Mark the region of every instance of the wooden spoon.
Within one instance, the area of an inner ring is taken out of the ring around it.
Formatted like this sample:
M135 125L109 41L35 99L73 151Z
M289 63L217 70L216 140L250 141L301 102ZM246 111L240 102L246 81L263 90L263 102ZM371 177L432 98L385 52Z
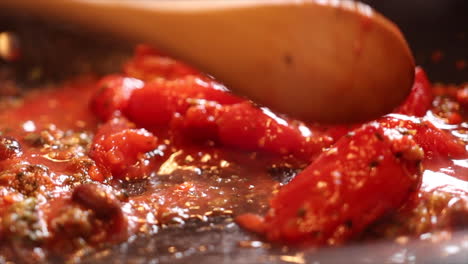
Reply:
M149 42L172 56L187 62L214 76L235 92L278 111L306 121L351 122L375 118L390 111L400 104L410 91L414 75L414 60L405 40L396 26L366 5L357 2L333 0L285 0L235 1L227 0L209 1L205 0L185 1L80 0L1 0L0 6L22 10L82 23L94 27L129 36L141 41Z

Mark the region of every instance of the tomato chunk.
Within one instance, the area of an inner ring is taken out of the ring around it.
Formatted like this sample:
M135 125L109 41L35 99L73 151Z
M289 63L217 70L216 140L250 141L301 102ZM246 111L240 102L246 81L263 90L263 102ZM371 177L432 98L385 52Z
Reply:
M131 123L121 118L114 118L100 128L95 138L89 155L94 159L98 167L101 168L101 173L105 174L105 177L109 177L110 172L114 178L124 178L128 180L139 179L146 177L150 171L149 162L145 162L146 158L145 153L156 148L157 144L157 140L155 136L144 129L135 129Z
M186 115L179 115L174 118L170 124L171 130L177 133L179 137L185 140L189 139L189 140L201 142L210 140L215 142L219 142L219 135L217 122L222 106L218 104L205 104L207 103L189 107L185 114Z
M430 83L428 79L426 74L422 68L418 67L415 70L415 80L409 95L402 105L397 108L394 112L411 116L423 117L430 108L432 104L433 97Z
M130 99L125 113L128 118L139 125L146 126L155 126L168 125L175 114L185 114L190 105L196 105L198 100L211 101L221 104L234 104L243 100L232 95L225 90L224 87L212 80L205 80L195 76L187 76L176 80L171 80L157 79L149 83L141 89L134 91Z
M224 145L252 151L263 151L276 154L287 155L291 154L297 157L307 159L311 159L313 155L319 153L325 147L332 145L332 138L325 135L317 131L313 131L303 124L297 123L281 118L270 112L269 110L256 108L247 102L225 107L222 109L217 123L219 128L219 134L220 142Z
M397 129L402 133L412 135L414 139L424 150L426 159L430 160L438 158L445 159L448 157L453 158L467 158L467 153L465 144L450 134L434 126L431 122L423 120L409 118L401 115L389 115L378 121L384 127Z
M142 79L146 81L156 78L162 78L173 79L195 74L200 74L198 71L182 62L178 61L164 55L155 49L145 44L141 44L136 47L134 57L124 65L124 73L135 78Z
M313 245L327 244L332 245L341 243L360 234L367 226L382 216L398 209L419 186L421 173L418 165L423 157L423 152L409 136L400 134L398 131L381 127L376 122L356 130L341 139L328 151L323 153L308 167L288 184L281 189L271 202L271 208L265 218L263 228L259 227L258 219L254 225L256 230L263 230L267 238L272 241L296 244Z
M302 123L292 120L283 119L266 109L261 109L254 106L248 101L242 103L229 105L209 104L204 104L190 107L188 111L175 122L172 123L172 128L177 131L181 132L184 136L199 140L212 140L226 146L249 151L258 151L281 155L291 155L308 161L321 152L323 148L330 146L333 142L333 138L319 130L313 130Z
M98 89L99 89L93 97L90 104L91 110L99 117L103 120L107 120L119 113L126 108L129 99L133 91L142 87L143 86L143 82L137 79L126 77L119 75L111 75L103 78L97 85Z

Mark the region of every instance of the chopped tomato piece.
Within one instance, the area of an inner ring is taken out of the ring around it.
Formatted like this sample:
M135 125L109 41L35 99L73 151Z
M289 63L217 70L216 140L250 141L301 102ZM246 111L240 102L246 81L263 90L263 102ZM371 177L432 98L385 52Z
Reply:
M162 78L173 79L189 75L200 74L197 70L179 61L173 59L162 54L162 53L147 45L141 44L136 47L134 57L124 65L124 73L130 76L148 81L157 78Z
M465 144L450 134L436 127L430 122L417 119L410 119L404 116L395 115L391 115L383 118L379 121L382 126L388 128L394 128L405 134L412 135L414 139L424 150L426 159L442 158L445 159L448 157L453 158L463 158L467 156Z
M136 90L132 95L125 113L129 119L142 126L154 126L167 125L176 114L185 114L189 106L198 104L198 100L216 102L220 104L234 104L243 100L232 95L228 92L219 84L211 80L204 80L194 76L188 76L175 80L171 80L157 79L149 83L142 89Z
M270 241L309 245L327 244L332 245L341 243L359 234L370 224L384 215L397 210L419 186L421 173L418 165L423 157L423 152L408 135L401 135L397 130L381 128L376 122L356 130L341 139L329 150L320 155L314 162L288 184L281 189L271 202L271 208L264 220L264 233ZM253 230L263 230L256 223ZM395 138L394 134L400 135Z
M459 124L463 122L463 119L461 115L457 112L449 112L446 117L448 125L449 124Z
M186 137L197 140L212 140L221 144L239 149L251 151L259 151L281 155L291 155L308 161L321 152L323 148L330 146L333 142L333 138L324 133L318 129L315 131L301 123L280 118L268 110L255 107L248 101L242 103L229 105L209 104L202 104L190 107L186 114L175 119L172 124L172 129L182 134Z
M395 111L397 113L413 116L423 117L430 108L432 104L433 97L430 83L423 69L418 66L415 71L415 80L413 86L409 95L402 105L398 107Z
M223 107L217 121L220 141L224 145L246 150L257 151L264 151L276 154L287 155L291 154L297 157L307 159L311 159L313 155L320 153L322 149L331 145L333 140L332 138L318 131L313 131L303 124L295 124L279 117L265 109L262 110L252 106L249 102Z
M110 172L114 178L123 178L131 180L145 178L148 174L150 169L148 163L144 161L149 158L145 156L145 153L156 148L157 144L157 140L155 136L144 129L125 128L125 126L132 127L121 119L116 118L111 120L101 128L93 142L90 155L95 161L98 166L103 169L102 173Z
M219 113L221 110L222 106L218 104L200 104L195 106L191 106L186 112L185 115L179 115L174 118L171 123L171 129L176 132L180 134L180 138L184 139L188 139L196 141L202 141L211 140L217 142L219 141L218 129L218 125L216 121L219 117Z
M142 87L143 86L143 82L137 79L125 77L118 75L111 75L102 79L97 85L99 89L93 97L90 104L91 110L103 120L108 120L114 115L122 111L127 105L130 97L133 91Z
M125 114L129 119L138 124L144 126L155 126L168 124L176 113L185 112L189 105L185 97L182 97L169 86L166 81L159 79L147 84L146 84L144 88L134 92L130 99L128 107L125 112Z
M260 234L265 232L265 227L264 218L260 216L255 214L247 213L236 217L236 222L240 225L246 229L256 233L260 233Z

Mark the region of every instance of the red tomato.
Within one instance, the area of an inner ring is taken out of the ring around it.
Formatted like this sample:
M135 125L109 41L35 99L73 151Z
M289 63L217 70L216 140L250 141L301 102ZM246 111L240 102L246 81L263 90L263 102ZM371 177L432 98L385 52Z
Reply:
M218 125L216 122L218 119L222 106L218 104L198 104L200 105L192 106L186 111L185 115L179 115L174 118L170 124L171 130L179 134L180 138L203 142L204 141L211 140L217 142L219 141Z
M423 157L423 152L409 136L400 134L397 130L381 128L376 122L371 125L366 125L339 140L331 149L323 153L308 167L288 184L281 189L271 202L271 208L265 218L263 229L256 222L254 230L263 230L268 239L272 241L299 244L338 244L359 234L370 224L384 215L398 209L418 187L421 173L418 165Z
M292 155L309 161L315 155L321 152L323 148L330 146L333 142L333 138L318 130L314 131L301 123L280 118L268 110L255 107L248 101L242 103L229 105L209 104L202 104L190 107L186 114L175 119L172 123L172 129L182 134L183 136L198 140L212 140L223 145L250 151L259 151L282 155Z
M265 109L262 110L252 106L249 102L223 107L220 112L217 122L219 129L219 139L222 144L246 150L257 151L263 151L276 154L287 155L291 154L297 157L309 160L312 156L321 152L323 148L331 146L333 139L317 131L314 131L302 124L295 124L279 117Z
M125 112L128 118L139 125L146 126L154 126L167 125L176 114L180 114L184 115L189 106L199 104L198 100L209 101L213 101L222 104L234 104L243 100L230 94L219 84L211 80L204 80L195 76L188 76L175 80L171 80L157 79L147 84L141 89L134 91L129 101L128 107Z
M432 104L433 97L430 83L423 69L418 66L415 71L415 80L413 86L409 95L402 105L397 108L394 112L411 116L423 117L430 108Z
M147 163L145 153L156 148L157 144L156 137L144 129L134 129L124 120L115 118L106 123L98 132L94 140L89 154L95 161L98 167L103 169L101 173L110 172L114 178L124 178L129 180L145 178L150 170Z
M444 159L451 158L463 158L467 156L467 152L464 144L450 134L435 127L431 122L415 119L409 119L402 116L394 115L390 115L379 120L381 126L388 128L394 128L405 134L412 135L414 139L424 150L425 158L430 160L431 159L440 158Z
M163 55L158 51L147 45L142 44L137 46L135 50L135 56L128 62L124 66L124 74L147 81L156 78L162 78L173 79L190 75L196 74L196 75L200 74L197 70L179 61Z
M92 99L90 105L92 111L103 120L108 120L113 116L120 113L127 105L130 97L133 91L142 87L143 87L143 82L137 79L116 75L109 75L102 79L97 85L99 90L95 94Z

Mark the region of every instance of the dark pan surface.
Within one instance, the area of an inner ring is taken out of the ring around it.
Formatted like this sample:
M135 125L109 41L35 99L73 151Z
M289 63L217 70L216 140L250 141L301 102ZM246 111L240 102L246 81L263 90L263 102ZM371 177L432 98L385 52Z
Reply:
M127 243L96 252L81 250L72 261L80 261L84 263L461 263L468 263L468 230L459 230L450 241L435 245L429 241L414 241L404 245L399 245L390 241L378 241L371 243L350 245L346 247L304 251L258 243L251 243L252 247L242 247L244 241L256 241L261 239L240 229L229 217L219 217L208 222L190 222L182 228L178 227L161 228L156 235L144 237L134 237ZM28 88L44 82L59 81L84 72L94 72L102 74L119 70L121 64L131 51L132 44L121 41L115 41L111 36L101 36L66 25L59 25L41 21L22 15L2 14L0 9L0 32L12 31L18 36L24 52L22 60L12 63L0 62L0 78L13 80L23 87ZM432 81L440 82L459 83L468 81L468 66L458 70L455 63L463 60L468 63L468 0L394 0L390 1L370 0L366 1L391 18L400 26L407 37L414 52L418 64L424 67ZM435 51L441 52L444 57L438 62L434 62L431 57ZM41 74L31 74L40 68ZM51 261L61 263L61 259ZM0 263L5 261L0 256Z

